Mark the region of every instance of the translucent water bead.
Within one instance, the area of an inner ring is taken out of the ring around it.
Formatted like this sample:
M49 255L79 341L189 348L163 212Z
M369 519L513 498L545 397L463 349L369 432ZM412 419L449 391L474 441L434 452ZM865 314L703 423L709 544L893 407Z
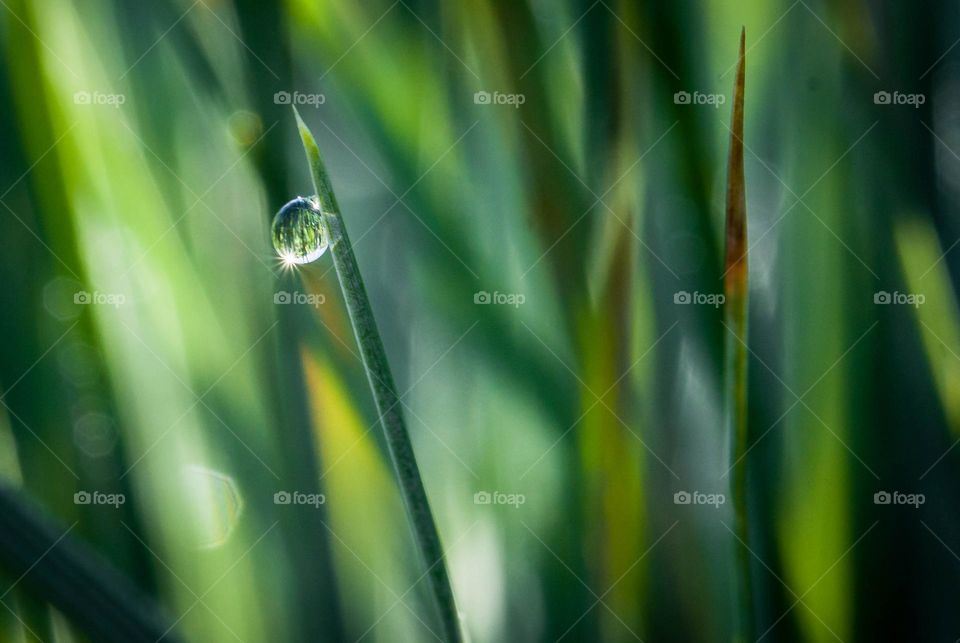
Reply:
M323 220L323 214L315 199L298 197L283 206L275 216L272 226L272 239L275 250L286 264L305 264L313 262L323 255L328 247L328 236Z

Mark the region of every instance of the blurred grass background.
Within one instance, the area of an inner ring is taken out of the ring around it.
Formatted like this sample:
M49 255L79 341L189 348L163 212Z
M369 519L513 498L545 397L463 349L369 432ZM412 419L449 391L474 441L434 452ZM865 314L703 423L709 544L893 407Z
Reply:
M310 184L288 102L295 101L323 150L384 337L447 554L465 628L473 641L730 640L735 623L732 508L675 504L676 492L727 493L731 465L721 409L723 312L714 306L675 304L676 293L721 293L722 214L730 99L740 25L747 31L746 161L751 283L749 481L758 630L769 641L957 640L960 622L951 591L960 579L957 450L960 427L960 280L960 120L960 13L954 3L755 1L737 3L499 0L472 3L213 0L152 2L3 0L0 78L0 239L1 473L158 601L187 641L434 640L436 626L328 256L296 272L281 269L269 244L269 218ZM82 634L9 573L0 586L2 640L81 641ZM876 505L878 491L925 494L922 507ZM75 504L75 492L124 493L121 507ZM274 493L325 494L322 506L275 504ZM878 91L924 95L921 106L876 104ZM876 293L923 294L920 306L875 304ZM723 95L724 105L677 104L676 92ZM482 492L523 495L520 506L475 503ZM477 103L476 92L523 95L520 105ZM474 304L481 292L524 297L520 305Z

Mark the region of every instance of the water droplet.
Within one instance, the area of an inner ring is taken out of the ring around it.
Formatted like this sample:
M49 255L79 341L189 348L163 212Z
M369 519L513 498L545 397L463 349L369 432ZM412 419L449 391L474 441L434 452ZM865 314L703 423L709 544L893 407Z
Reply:
M302 197L297 197L282 207L275 217L272 226L272 239L276 251L286 264L306 264L314 261L324 254L328 246L328 236L323 220L323 215L316 200Z

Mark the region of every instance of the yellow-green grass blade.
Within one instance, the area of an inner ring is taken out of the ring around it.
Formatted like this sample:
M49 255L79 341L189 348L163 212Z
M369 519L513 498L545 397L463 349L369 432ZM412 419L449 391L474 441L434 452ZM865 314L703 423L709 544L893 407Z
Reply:
M933 227L920 219L897 224L895 235L897 249L909 292L920 327L919 331L945 416L952 433L960 435L960 359L957 348L960 344L960 314L943 258L944 254ZM879 297L891 297L899 293L878 293Z

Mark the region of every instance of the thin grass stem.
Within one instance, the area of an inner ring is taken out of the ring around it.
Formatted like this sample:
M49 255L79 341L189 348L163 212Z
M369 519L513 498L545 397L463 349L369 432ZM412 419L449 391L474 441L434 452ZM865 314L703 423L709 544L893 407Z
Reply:
M726 235L724 284L725 304L724 309L725 323L729 332L725 334L725 353L726 419L733 442L732 456L734 472L732 486L736 533L740 541L737 545L738 593L739 616L738 641L754 641L755 618L751 572L746 454L749 448L747 395L748 295L748 274L743 132L745 72L745 31L742 30L734 91L728 170L726 209Z
M368 380L377 408L415 539L423 560L443 629L444 641L458 643L462 640L458 613L448 574L444 553L400 406L400 402L381 338L351 244L331 185L315 139L294 108L301 138L311 170L317 197L329 236L329 247Z

